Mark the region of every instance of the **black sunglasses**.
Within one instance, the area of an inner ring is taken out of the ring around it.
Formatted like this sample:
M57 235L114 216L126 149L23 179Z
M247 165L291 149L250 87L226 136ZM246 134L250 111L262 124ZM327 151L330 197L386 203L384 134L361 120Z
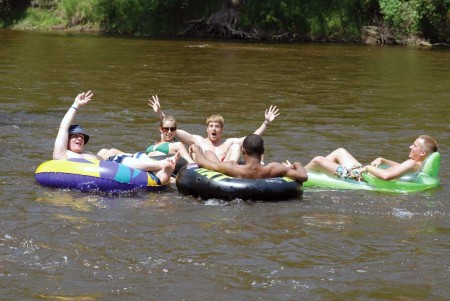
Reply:
M162 131L164 132L168 132L170 130L171 132L175 132L177 129L177 127L161 127Z

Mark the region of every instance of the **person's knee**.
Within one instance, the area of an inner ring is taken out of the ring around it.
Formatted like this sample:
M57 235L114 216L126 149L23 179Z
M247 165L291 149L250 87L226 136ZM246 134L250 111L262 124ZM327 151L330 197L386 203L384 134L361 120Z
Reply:
M104 159L105 161L108 157L109 159L108 152L109 150L104 148L100 150L97 154L97 156L98 156Z
M237 143L233 143L231 146L229 151L236 152L240 153L241 149L241 145Z
M341 154L345 154L349 152L345 149L346 148L341 147L336 150L336 151Z
M214 161L219 161L221 160L217 157L216 153L210 150L205 150L203 154L205 155L203 156L209 160Z
M327 159L323 156L317 156L313 158L311 162L316 165L319 165L325 161Z
M241 145L236 143L235 143L231 145L228 151L227 157L227 161L231 161L238 162L241 154Z

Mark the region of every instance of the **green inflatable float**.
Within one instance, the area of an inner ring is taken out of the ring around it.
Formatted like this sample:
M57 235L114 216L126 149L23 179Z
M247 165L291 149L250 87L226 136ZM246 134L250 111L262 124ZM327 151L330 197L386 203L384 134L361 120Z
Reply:
M320 173L312 172L308 172L308 181L303 183L304 187L315 187L331 189L371 190L372 191L401 192L412 192L421 191L440 186L440 179L438 175L441 163L441 158L440 153L436 152L430 154L423 164L422 169L418 172L406 174L397 179L387 181L378 178L368 173L363 173L362 176L364 180L360 182L350 179L344 179Z

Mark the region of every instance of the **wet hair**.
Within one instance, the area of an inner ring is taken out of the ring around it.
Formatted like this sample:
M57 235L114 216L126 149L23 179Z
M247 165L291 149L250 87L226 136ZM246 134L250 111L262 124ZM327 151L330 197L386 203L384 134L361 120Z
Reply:
M436 140L432 137L428 135L421 135L417 138L419 138L423 140L422 146L425 151L430 154L431 153L433 153L437 151L438 144Z
M175 127L177 127L177 123L175 118L171 115L168 115L161 118L160 123L160 127L162 128L165 122L168 121L175 122Z
M264 142L262 137L256 134L251 134L246 137L243 142L243 148L247 154L247 155L252 156L260 156L265 153L263 152L265 151L264 146Z
M209 123L214 122L219 123L221 126L222 128L224 125L224 119L221 115L217 114L216 114L209 116L206 121L206 124L208 127Z

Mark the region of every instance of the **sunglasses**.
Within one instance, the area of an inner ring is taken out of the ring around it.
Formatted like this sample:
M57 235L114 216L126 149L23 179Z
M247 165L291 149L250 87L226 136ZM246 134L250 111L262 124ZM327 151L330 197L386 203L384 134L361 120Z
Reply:
M172 131L170 132L175 132L177 129L177 127L161 127L162 131L165 132Z

